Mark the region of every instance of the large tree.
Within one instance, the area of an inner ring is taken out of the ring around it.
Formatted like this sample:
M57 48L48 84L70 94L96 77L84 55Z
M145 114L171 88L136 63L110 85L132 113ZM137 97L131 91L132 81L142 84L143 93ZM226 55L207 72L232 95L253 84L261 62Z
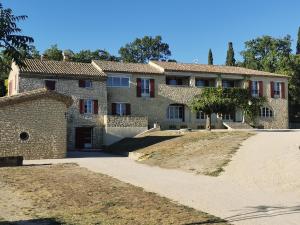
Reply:
M150 60L159 60L164 61L168 60L169 56L171 55L171 51L169 49L169 45L166 43L162 42L162 37L160 36L153 37L149 36L146 36L142 38L137 38L132 42L127 44L123 47L120 48L119 53L123 62L132 62L145 63L149 61Z
M208 65L213 65L213 56L212 51L213 50L209 49L208 56Z
M108 51L98 49L94 51L88 50L81 50L80 52L76 53L75 52L71 58L72 61L78 62L82 62L89 63L93 60L97 60L114 61L120 61L119 57L114 56L109 53Z
M45 50L43 54L46 59L48 60L52 60L59 61L63 60L63 57L62 52L64 52L60 49L59 49L57 44L53 45L51 45L51 47Z
M226 59L226 65L229 66L235 66L236 61L235 59L233 46L232 42L229 42L228 45L228 47Z
M298 55L300 54L300 26L298 29L297 39L296 52L297 56Z
M237 88L229 88L225 89L221 88L205 88L202 93L198 96L194 97L190 104L192 111L196 112L201 111L206 114L206 129L209 130L211 129L211 116L213 113L218 114L230 113L231 112L238 108L242 109L246 118L247 122L251 124L251 125L255 125L255 120L258 114L260 108L265 101L265 97L252 97L247 89Z

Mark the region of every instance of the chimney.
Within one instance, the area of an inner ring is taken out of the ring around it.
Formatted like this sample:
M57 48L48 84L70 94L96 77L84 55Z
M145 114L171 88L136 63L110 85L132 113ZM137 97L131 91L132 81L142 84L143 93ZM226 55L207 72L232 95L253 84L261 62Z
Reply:
M62 53L63 57L63 61L70 61L70 53L66 51L63 51Z

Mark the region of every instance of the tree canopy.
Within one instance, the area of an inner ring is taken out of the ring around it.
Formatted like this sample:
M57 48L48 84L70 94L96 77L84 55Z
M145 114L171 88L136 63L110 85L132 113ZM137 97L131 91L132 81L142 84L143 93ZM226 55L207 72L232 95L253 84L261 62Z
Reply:
M226 65L229 66L235 66L236 62L234 54L233 44L234 43L230 42L228 43L228 47L226 59Z
M120 48L119 53L123 61L126 62L147 63L150 60L154 60L167 61L169 57L170 55L171 57L171 52L169 49L169 45L166 43L162 42L162 37L160 36L150 37L152 36L146 36L142 38L137 38L132 42L127 44L123 47Z
M300 53L300 26L298 29L297 39L296 50L296 54L299 55Z
M208 65L213 65L213 56L212 51L213 50L209 49L208 56Z

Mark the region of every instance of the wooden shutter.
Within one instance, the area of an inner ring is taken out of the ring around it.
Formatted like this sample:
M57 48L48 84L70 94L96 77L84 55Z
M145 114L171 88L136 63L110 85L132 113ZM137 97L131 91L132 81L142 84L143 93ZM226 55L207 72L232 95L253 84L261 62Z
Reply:
M141 78L137 78L137 97L141 97Z
M285 83L283 82L281 82L281 98L285 99Z
M252 82L250 79L248 82L248 86L249 94L252 95Z
M259 81L259 97L262 97L263 95L263 81Z
M126 103L126 115L131 115L131 105L128 103Z
M112 115L116 115L116 103L112 103Z
M79 87L85 87L85 80L79 80Z
M85 100L81 99L79 101L79 108L80 114L83 114L84 112L84 101Z
M274 98L274 83L272 80L270 83L270 92L271 98Z
M94 114L98 114L98 100L93 100L93 105L94 109L93 107L94 113Z
M155 94L155 83L154 79L150 79L150 97L153 98L154 98Z

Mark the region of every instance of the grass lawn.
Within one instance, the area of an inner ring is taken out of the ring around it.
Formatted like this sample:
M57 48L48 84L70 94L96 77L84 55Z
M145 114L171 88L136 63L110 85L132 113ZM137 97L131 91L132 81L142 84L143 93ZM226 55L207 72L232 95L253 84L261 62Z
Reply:
M217 218L202 212L175 203L166 198L157 195L153 193L146 192L141 188L136 187L105 175L91 172L74 164L61 164L57 165L29 166L11 168L0 168L0 225L9 224L41 224L45 225L50 224L78 224L82 225L99 224L117 224L121 225L128 224L132 225L143 224L148 225L155 224L208 224L225 225L227 223Z
M255 133L236 131L214 131L210 132L206 131L197 131L182 133L178 131L156 131L158 132L149 133L145 135L134 138L128 138L111 146L110 151L129 151L139 156L138 161L149 165L158 166L165 168L178 169L204 175L217 176L221 173L239 147L242 142Z

